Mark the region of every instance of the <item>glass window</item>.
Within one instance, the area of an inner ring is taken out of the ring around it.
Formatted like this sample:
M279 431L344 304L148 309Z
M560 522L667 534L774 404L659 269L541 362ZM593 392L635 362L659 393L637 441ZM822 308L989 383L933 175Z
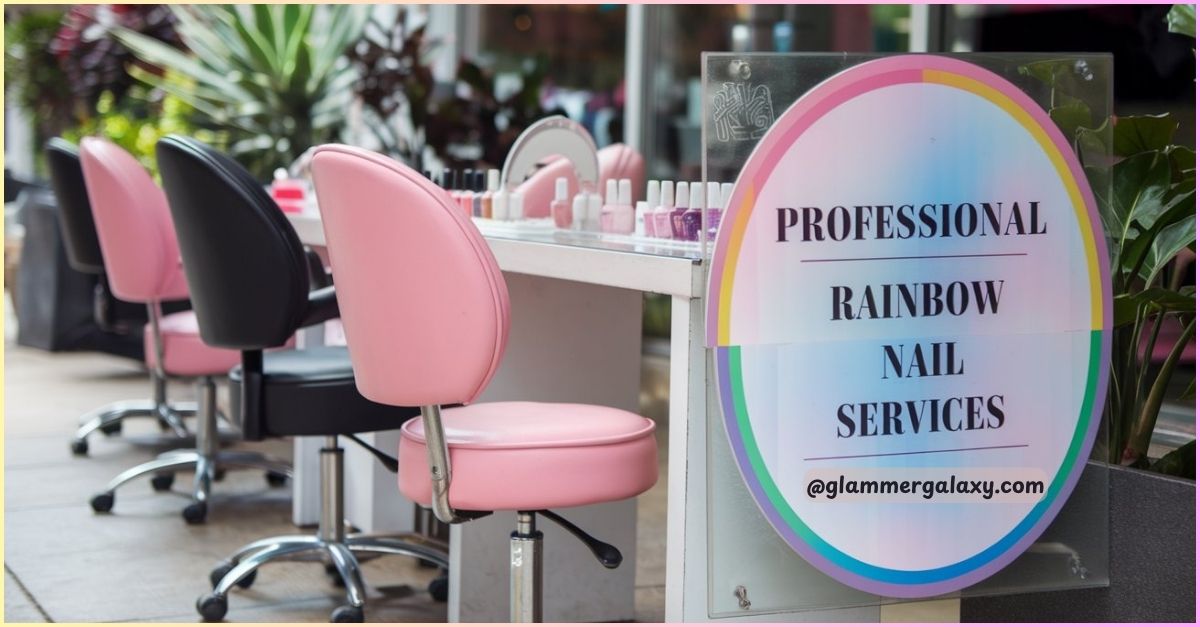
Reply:
M878 52L904 51L908 49L909 5L811 5L765 6L740 5L680 5L647 7L648 48L646 65L648 90L646 101L648 109L643 147L649 178L700 180L700 119L701 111L700 54L706 51L767 52L812 51Z
M945 48L956 51L1005 52L1032 51L1057 52L1109 52L1113 54L1114 90L1114 113L1121 116L1172 112L1181 125L1175 140L1194 147L1195 129L1195 39L1168 32L1165 17L1171 5L988 6L984 5L956 5L951 8Z
M491 5L478 8L479 49L475 60L497 74L497 89L519 89L522 81L529 77L541 81L543 110L565 114L587 127L600 146L622 141L623 133L626 26L626 7L622 5Z

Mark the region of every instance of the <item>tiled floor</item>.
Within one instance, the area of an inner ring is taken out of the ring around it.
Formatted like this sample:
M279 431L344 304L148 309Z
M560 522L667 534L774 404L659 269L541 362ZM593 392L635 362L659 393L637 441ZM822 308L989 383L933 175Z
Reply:
M87 500L116 472L150 458L156 450L96 435L88 459L73 458L66 444L80 414L107 402L150 395L149 383L139 364L98 354L78 353L53 354L14 345L10 316L5 349L4 616L6 622L195 621L194 599L206 590L208 570L229 552L248 541L268 535L297 532L290 522L290 487L270 489L259 472L231 472L214 490L216 495L207 526L188 526L180 519L191 477L181 475L172 494L153 494L148 481L136 481L119 490L113 515L93 515ZM332 585L321 567L304 563L280 563L265 567L252 588L231 594L229 620L259 622L326 622L331 609L343 603L342 591ZM639 499L636 616L643 621L662 621L666 466L666 359L647 357L644 363L643 412L659 421L662 475L657 487ZM406 558L383 558L363 565L369 590L367 621L445 621L445 605L431 601L423 588L435 573ZM244 446L290 458L290 442L276 441ZM186 384L171 387L172 398L189 399L195 396ZM128 431L149 433L149 425L129 426Z

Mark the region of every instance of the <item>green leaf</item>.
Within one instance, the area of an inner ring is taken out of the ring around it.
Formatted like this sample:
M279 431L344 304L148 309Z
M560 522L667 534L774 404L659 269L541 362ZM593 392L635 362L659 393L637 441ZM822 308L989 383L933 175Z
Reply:
M1081 101L1076 100L1053 108L1048 112L1051 118L1067 138L1076 137L1080 129L1089 129L1092 124L1090 109Z
M1169 112L1158 115L1130 116L1117 118L1113 133L1113 153L1118 156L1128 156L1147 151L1158 151L1166 149L1180 125Z
M1081 158L1088 164L1092 161L1101 161L1107 164L1112 153L1112 130L1110 122L1107 118L1098 128L1080 128L1075 132L1076 148Z
M1066 59L1051 59L1042 61L1033 62L1019 67L1018 72L1021 74L1031 76L1049 86L1054 87L1058 85L1062 77L1070 73L1073 61Z
M254 59L253 67L255 72L270 75L278 71L277 59L269 43L258 30L250 30L242 19L235 23L235 29Z
M1120 161L1113 168L1111 207L1115 217L1122 226L1121 232L1112 234L1121 245L1134 234L1130 231L1140 231L1148 228L1162 211L1162 201L1170 182L1170 173L1168 161L1157 153L1150 152L1138 154Z
M279 48L278 44L281 39L276 39L277 32L274 13L278 5L258 4L252 4L252 8L254 16L255 33L260 37L264 44L264 48L272 52L276 52Z
M1169 32L1181 34L1196 38L1196 33L1195 25L1196 17L1196 6L1192 4L1177 4L1172 6L1166 17Z
M1195 297L1181 292L1156 287L1147 289L1135 294L1120 294L1113 299L1113 327L1118 328L1132 323L1136 320L1138 310L1149 307L1153 307L1166 313L1195 312Z
M1188 209L1190 215L1181 221L1161 230L1154 239L1144 265L1145 269L1141 274L1141 278L1148 282L1154 278L1181 252L1195 243L1196 238L1195 196L1193 191Z
M198 61L175 49L157 40L128 29L117 27L113 31L118 40L144 61L169 71L176 72L201 82L207 83L219 90L226 91L232 97L249 97L235 83L206 67Z
M289 79L289 93L303 94L311 77L311 56L309 46L301 46L295 55L294 68Z
M301 46L308 48L306 41L314 11L313 5L288 5L288 7L297 6L297 10L293 13L285 13L285 20L287 20L287 32L289 36L284 54L284 59L295 60L300 53ZM311 74L311 48L306 53L309 58L309 71ZM287 72L295 72L295 67L294 63Z
M1131 276L1140 276L1145 279L1153 277L1154 273L1148 271L1146 262L1157 263L1161 259L1154 254L1157 245L1159 254L1167 254L1167 249L1162 247L1172 245L1180 235L1177 234L1170 240L1171 244L1158 242L1165 231L1176 227L1181 220L1195 216L1194 200L1195 192L1193 188L1190 194L1181 195L1169 202L1162 204L1162 211L1155 217L1153 222L1135 237L1132 243L1125 246L1121 254L1122 267L1129 272ZM1191 241L1183 241L1180 246L1187 246Z

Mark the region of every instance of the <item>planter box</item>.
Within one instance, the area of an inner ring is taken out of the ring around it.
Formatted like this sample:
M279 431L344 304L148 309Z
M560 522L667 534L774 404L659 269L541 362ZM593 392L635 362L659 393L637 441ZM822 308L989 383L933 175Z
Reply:
M1195 482L1111 465L1108 477L1110 518L1109 525L1109 586L1105 587L987 597L964 598L961 603L961 622L1194 622L1196 585L1196 489ZM1070 501L1060 516L1067 514Z
M20 264L17 268L13 302L17 311L18 327L17 344L50 351L89 350L105 352L141 361L143 354L142 332L140 324L133 326L124 333L110 333L100 328L96 322L95 299L99 277L79 272L69 266L58 220L56 199L51 191L32 187L26 189L20 201L20 219L25 229ZM144 318L144 307L127 305Z

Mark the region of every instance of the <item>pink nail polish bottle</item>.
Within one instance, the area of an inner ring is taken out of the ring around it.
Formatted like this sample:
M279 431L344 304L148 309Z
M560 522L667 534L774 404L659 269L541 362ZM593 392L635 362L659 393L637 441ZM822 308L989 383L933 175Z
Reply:
M641 222L642 230L640 234L649 237L656 237L656 233L654 219L654 209L660 201L660 182L656 180L652 180L647 182L647 191L645 201L646 207L645 211L641 214L642 219Z
M473 216L473 196L472 189L474 178L474 169L467 169L463 171L461 183L460 184L459 202L461 207L468 217Z
M634 226L634 215L631 203L631 181L626 179L608 181L608 203L603 207L601 215L601 230L607 233L622 234L627 235L633 232Z
M555 181L555 194L550 206L550 211L556 228L563 229L571 229L573 218L571 205L567 198L568 194L568 180L564 177L558 177Z
M671 217L671 213L674 209L675 199L674 194L675 188L671 181L661 181L660 201L653 214L654 222L655 237L662 239L671 239L672 235Z
M600 229L602 232L609 233L613 232L613 213L618 203L618 181L615 179L606 180L604 204L601 209L600 220Z
M724 206L722 202L721 184L714 182L709 182L707 187L706 208L706 236L709 241L715 240L715 235L720 223L722 212Z

